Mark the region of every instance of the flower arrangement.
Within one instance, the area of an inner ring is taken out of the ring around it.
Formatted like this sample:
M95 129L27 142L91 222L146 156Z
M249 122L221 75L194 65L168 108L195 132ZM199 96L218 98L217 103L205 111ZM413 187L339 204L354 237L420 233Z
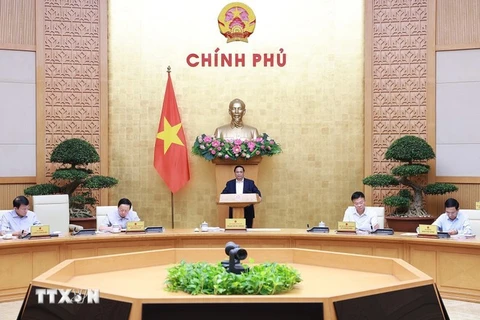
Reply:
M193 154L198 155L210 161L216 158L233 160L244 159L249 159L258 156L271 156L279 153L282 151L280 146L264 132L262 135L253 140L227 139L217 138L213 136L204 134L198 136L192 148Z

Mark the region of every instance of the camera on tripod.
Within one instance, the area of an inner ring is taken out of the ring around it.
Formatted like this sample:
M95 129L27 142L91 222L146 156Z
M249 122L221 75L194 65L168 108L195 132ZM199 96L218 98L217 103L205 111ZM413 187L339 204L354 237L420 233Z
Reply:
M229 260L222 261L222 266L229 272L237 274L239 274L249 270L243 266L240 261L246 259L248 255L246 250L241 247L235 243L230 241L226 243L225 249L225 253L229 256Z

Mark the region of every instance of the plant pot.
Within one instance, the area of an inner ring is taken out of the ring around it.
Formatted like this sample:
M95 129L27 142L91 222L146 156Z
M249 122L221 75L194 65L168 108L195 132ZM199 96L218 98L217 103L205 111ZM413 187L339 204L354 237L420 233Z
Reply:
M391 228L395 231L412 232L416 232L416 228L421 224L430 224L435 221L435 217L401 217L387 216L386 218L389 228Z
M249 159L240 159L236 160L226 159L213 158L212 163L222 165L253 165L258 164L262 161L262 157L260 156L256 156Z
M70 220L70 224L80 225L81 226L85 229L96 229L96 217L80 218L72 218L71 216Z

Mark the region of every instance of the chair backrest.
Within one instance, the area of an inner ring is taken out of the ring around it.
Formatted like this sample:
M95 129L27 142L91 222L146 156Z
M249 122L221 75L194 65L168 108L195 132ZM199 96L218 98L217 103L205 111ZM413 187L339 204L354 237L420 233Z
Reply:
M60 231L66 235L69 231L69 221L70 217L69 208L69 199L68 195L63 194L61 195L51 195L33 196L33 201L34 211L38 219L42 224L49 225L51 232Z
M472 231L472 233L478 236L480 236L480 210L468 209L460 209L459 211L467 215L468 219L469 218Z
M366 207L368 210L376 213L377 218L379 226L379 228L384 228L385 214L385 208L383 207ZM351 208L355 208L352 206L348 207Z
M12 210L0 210L0 222L4 214Z
M116 210L117 208L117 206L97 206L96 209L96 221L97 231L98 231L102 221L107 214L112 212Z

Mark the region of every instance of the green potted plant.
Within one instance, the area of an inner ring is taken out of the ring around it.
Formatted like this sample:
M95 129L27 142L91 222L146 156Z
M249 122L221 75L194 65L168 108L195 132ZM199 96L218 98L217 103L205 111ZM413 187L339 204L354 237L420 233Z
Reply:
M424 140L415 136L404 136L394 141L387 150L385 154L385 159L400 162L400 165L391 169L391 174L374 174L363 179L363 184L373 187L385 187L402 185L406 187L400 190L397 195L388 196L383 199L383 203L388 206L394 207L393 213L386 217L389 226L398 231L414 231L418 225L420 220L427 224L434 222L434 217L428 214L424 208L424 195L442 195L448 193L457 191L458 189L455 185L447 183L440 183L422 184L420 177L426 175L430 170L430 166L425 163L428 160L435 158L435 154L431 146ZM408 223L409 219L412 223Z
M253 266L243 273L237 274L227 272L221 263L215 264L210 264L205 262L189 263L183 261L179 264L169 269L166 282L166 290L173 292L182 291L194 295L204 294L207 295L272 295L287 292L293 289L294 285L302 281L301 277L297 270L287 265L274 263L264 263Z
M98 153L90 143L81 139L73 138L64 141L57 145L53 151L50 158L50 162L62 164L52 173L52 179L50 183L40 184L29 187L24 190L25 195L31 196L38 195L68 194L69 198L70 214L71 223L82 225L81 220L91 220L91 222L87 227L92 227L91 223L95 224L95 218L91 214L88 205L95 205L97 201L92 195L92 190L114 187L119 182L115 178L107 176L95 175L93 171L87 167L90 164L99 162L100 158Z

